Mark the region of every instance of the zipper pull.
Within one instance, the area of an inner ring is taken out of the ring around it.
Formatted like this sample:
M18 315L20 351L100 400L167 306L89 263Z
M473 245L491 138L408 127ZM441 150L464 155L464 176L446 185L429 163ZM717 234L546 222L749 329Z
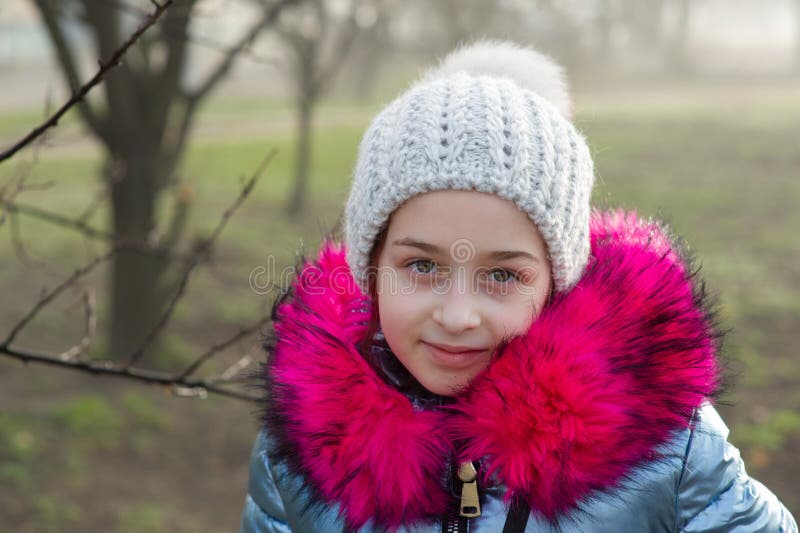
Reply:
M481 516L477 482L477 472L472 462L466 461L459 465L457 474L459 479L462 483L462 489L460 507L460 516L471 518Z

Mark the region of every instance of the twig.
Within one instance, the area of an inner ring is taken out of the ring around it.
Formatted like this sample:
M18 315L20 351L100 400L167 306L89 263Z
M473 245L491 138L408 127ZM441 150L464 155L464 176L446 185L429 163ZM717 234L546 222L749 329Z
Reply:
M253 355L247 354L244 356L235 363L229 367L220 375L219 380L222 381L230 381L243 370L251 364L253 360Z
M270 316L266 316L254 324L248 327L240 329L237 333L228 339L211 347L194 361L183 371L175 376L179 379L184 379L192 374L204 363L214 355L220 351L225 349L246 336L251 334L270 320ZM224 377L226 373L223 373L222 380L230 379Z
M53 180L40 183L24 183L19 186L18 192L35 191L42 191L50 189L57 183Z
M119 178L111 178L112 183L106 184L104 183L100 190L96 192L94 196L82 213L77 217L76 222L85 225L88 221L101 206L106 199L111 195L111 187L115 179L119 181Z
M314 91L321 91L324 86L328 84L335 74L339 71L342 64L346 59L358 32L357 16L357 12L362 3L357 0L353 0L350 5L351 9L346 19L345 27L339 30L341 37L337 38L337 43L330 48L335 48L335 52L332 55L326 68L321 67L314 81L316 87Z
M250 194L266 168L278 151L273 149L263 160L245 184L239 195L230 207L225 211L210 237L201 242L192 256L182 275L175 292L155 327L151 330L143 342L129 357L125 367L130 367L137 362L167 324L175 310L177 303L182 298L192 272L210 251L214 243L233 214Z
M80 219L76 220L71 219L63 215L56 213L30 205L15 203L7 200L3 200L3 206L9 213L21 213L62 226L77 230L81 233L90 238L106 240L112 240L114 235L110 232L94 228L90 226Z
M164 0L163 5L152 1L156 8L140 25L136 30L121 47L117 49L109 60L105 62L100 62L100 67L96 74L86 83L73 93L72 97L48 119L39 126L35 128L27 135L10 148L0 153L0 163L10 158L41 135L50 128L56 126L61 117L72 107L83 99L89 91L102 81L108 72L119 64L122 57L127 51L141 36L145 31L155 24L168 7L173 4L174 0Z
M258 401L259 396L255 394L250 394L224 387L206 379L186 378L178 380L173 373L126 367L106 360L102 361L83 360L75 361L66 361L55 355L20 350L6 345L0 345L0 353L4 353L25 363L33 362L101 375L114 376L126 378L147 383L171 387L176 394L180 394L181 391L202 389L211 392L237 399L253 402Z
M33 159L25 169L26 164L20 164L20 168L25 168L20 173L16 180L12 179L5 185L0 188L0 207L4 207L20 194L23 192L33 190L44 190L51 187L54 183L53 181L45 182L41 184L28 184L26 181L30 174L31 170L38 161L39 149L46 138L46 135L42 135L36 143L34 148ZM4 223L7 214L9 211L6 207L0 214L0 226Z
M177 252L160 247L156 248L144 242L120 239L115 240L114 235L109 231L99 229L89 225L80 217L76 219L71 219L60 214L31 205L15 203L0 199L0 203L9 214L23 214L66 228L76 230L87 238L109 242L119 251L129 250L140 254L183 262L193 259L191 255Z
M12 247L17 258L23 265L31 266L31 259L25 248L22 238L18 220L16 216L12 213L9 217L10 234Z
M71 361L87 352L96 333L95 301L94 292L91 290L86 290L83 295L83 299L85 310L85 325L84 334L77 344L59 355L60 360Z
M117 251L115 248L105 254L96 257L91 261L85 265L75 270L73 274L54 289L43 294L33 307L11 330L9 334L0 346L0 351L5 351L14 340L19 333L42 309L67 288L71 287L76 281L87 274L97 266L112 257Z
M233 65L238 54L247 48L252 43L265 27L273 23L285 7L298 2L298 0L281 0L264 11L260 19L251 27L249 31L242 36L239 41L227 50L223 58L203 83L186 97L190 105L194 105L208 94L211 90L227 73Z
M187 41L195 45L210 49L225 55L237 55L236 45L232 46L209 37L193 34L187 35ZM245 58L256 63L277 67L279 62L276 57L261 55L250 49L243 49L238 52L238 57Z

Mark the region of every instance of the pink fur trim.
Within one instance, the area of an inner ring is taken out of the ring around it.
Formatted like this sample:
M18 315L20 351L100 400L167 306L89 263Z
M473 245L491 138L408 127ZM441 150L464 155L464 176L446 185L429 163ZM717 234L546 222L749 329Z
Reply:
M551 520L577 507L592 491L612 489L637 464L656 458L655 451L677 429L687 426L693 409L718 389L718 375L713 328L687 271L660 226L639 220L634 213L595 213L591 222L592 258L580 283L567 294L558 296L526 333L501 347L491 366L474 380L447 412L416 412L407 398L384 383L355 349L365 332L370 309L366 297L358 290L346 265L344 249L326 242L316 263L307 265L294 285L294 295L278 307L275 325L276 343L268 368L272 385L270 394L282 424L281 433L298 456L288 458L306 476L324 501L338 503L349 525L359 528L369 520L389 528L443 514L449 500L442 481L454 442L465 443L456 453L459 459L484 460L483 481L493 478L507 486L507 498L524 497L534 510Z

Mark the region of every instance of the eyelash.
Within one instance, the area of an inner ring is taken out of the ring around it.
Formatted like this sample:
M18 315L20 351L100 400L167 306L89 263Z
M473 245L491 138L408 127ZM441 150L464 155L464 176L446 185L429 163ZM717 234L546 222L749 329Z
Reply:
M416 259L408 262L403 266L406 268L410 268L413 273L420 274L429 274L432 272L420 272L415 269L414 266L420 263L426 263L435 266L435 262L430 260L422 259Z
M424 272L420 272L415 269L414 266L420 263L425 263L430 264L432 268L436 267L436 263L434 261L426 259L416 259L408 262L403 266L406 268L410 268L415 274L422 275L426 275L436 273L432 271ZM490 270L489 274L496 272L502 272L508 274L508 279L504 281L498 281L498 283L509 283L513 281L520 281L520 275L516 272L512 270L500 268Z

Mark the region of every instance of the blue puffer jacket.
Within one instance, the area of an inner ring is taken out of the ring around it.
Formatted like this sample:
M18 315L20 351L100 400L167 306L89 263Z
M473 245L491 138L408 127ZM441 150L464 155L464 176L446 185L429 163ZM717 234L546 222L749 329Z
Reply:
M433 397L416 386L388 348L369 336L369 302L348 276L345 250L328 242L315 262L307 264L288 293L275 304L274 335L267 345L265 425L252 454L250 484L241 528L244 532L451 531L502 532L510 514L519 531L527 518L525 531L604 532L797 532L795 520L770 491L747 475L737 450L727 442L728 430L710 403L719 391L718 334L701 285L659 225L623 213L595 214L591 224L592 258L576 288L553 299L525 333L499 345L488 367L452 398ZM463 488L452 472L469 461L476 467L479 516L457 518Z
M790 514L768 489L747 475L737 449L727 441L728 429L711 405L698 409L694 430L681 430L665 449L672 459L656 468L641 468L636 471L623 491L600 495L586 507L580 516L562 519L558 524L563 533L592 532L602 533L645 532L789 533L798 531L796 523ZM306 512L309 496L303 492L303 480L287 471L285 465L270 463L267 452L267 434L262 432L254 446L250 464L250 480L241 526L242 533L339 532L345 528L335 506ZM508 509L503 503L503 487L497 487L485 494L481 516L472 520L470 531L474 533L502 532ZM555 526L532 514L525 529L527 533L559 531ZM402 532L442 532L442 524L428 523L400 528ZM369 524L359 531L376 531Z

